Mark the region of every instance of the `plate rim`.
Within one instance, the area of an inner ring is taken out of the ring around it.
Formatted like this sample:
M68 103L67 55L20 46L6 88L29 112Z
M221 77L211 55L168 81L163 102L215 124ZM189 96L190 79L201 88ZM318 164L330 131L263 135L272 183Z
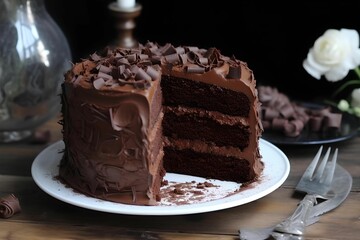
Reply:
M266 186L266 179L262 179L265 183L261 181L253 183L258 185L257 186L223 198L206 202L183 205L162 206L147 206L131 205L112 202L87 196L74 190L60 182L56 177L58 173L58 166L61 157L64 144L62 140L55 142L44 149L35 157L31 167L31 174L33 179L40 189L49 195L63 202L76 206L96 211L120 214L135 215L156 215L160 216L196 214L221 210L243 205L261 198L269 194L279 188L286 180L290 172L290 161L283 151L269 141L260 138L259 142L260 146L260 152L263 156L264 170L260 178L270 177L264 174L272 163L268 161L264 155L265 151L271 151L279 156L278 162L283 168L282 172L274 183L261 191L241 199L241 194L252 193L252 188L256 192L256 187L262 186ZM51 160L55 162L46 163L56 166L51 169L44 169L41 167L46 167L45 160L45 156L55 152L57 149L57 153ZM73 199L66 197L69 192L73 195ZM49 183L56 186L49 189ZM77 201L78 198L85 200L85 202ZM167 172L168 176L172 174Z

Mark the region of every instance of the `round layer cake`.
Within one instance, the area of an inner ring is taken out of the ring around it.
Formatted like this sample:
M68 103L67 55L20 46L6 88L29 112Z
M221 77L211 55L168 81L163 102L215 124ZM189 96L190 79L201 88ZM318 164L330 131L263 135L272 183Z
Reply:
M65 80L62 86L63 139L65 146L59 174L60 179L78 192L101 199L129 204L146 205L157 205L161 199L161 185L166 172L177 173L242 183L256 181L263 169L259 147L259 139L263 131L259 115L259 103L254 75L245 62L224 56L215 48L201 49L197 47L183 46L176 47L171 44L160 45L149 42L136 48L128 49L116 48L94 53L74 65L65 75Z

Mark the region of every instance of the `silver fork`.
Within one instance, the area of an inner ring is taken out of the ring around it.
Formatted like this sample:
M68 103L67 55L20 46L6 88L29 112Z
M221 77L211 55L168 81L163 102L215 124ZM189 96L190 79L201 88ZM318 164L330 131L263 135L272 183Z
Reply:
M318 217L310 218L307 217L309 212L314 205L317 204L316 198L328 199L332 196L329 192L334 174L336 166L337 157L338 153L338 149L336 148L331 161L328 161L330 154L331 148L329 147L319 165L318 164L324 146L321 146L314 158L303 174L295 189L297 191L307 193L303 200L299 203L297 208L291 216L275 226L261 229L240 229L240 239L253 240L267 239L273 231L273 237L278 237L282 239L287 239L283 237L283 233L292 235L292 239L302 239L306 226L312 224L318 220Z

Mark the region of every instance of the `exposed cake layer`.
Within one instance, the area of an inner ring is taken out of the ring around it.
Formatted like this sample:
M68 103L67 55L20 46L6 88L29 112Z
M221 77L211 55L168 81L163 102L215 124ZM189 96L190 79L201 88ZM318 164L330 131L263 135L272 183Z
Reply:
M223 56L215 49L193 49L191 54L187 54L186 62L181 60L183 64L163 65L163 75L161 84L164 94L164 103L167 107L164 118L164 134L169 137L169 142L173 139L193 140L198 139L209 145L218 146L230 146L237 147L241 151L237 159L233 158L226 161L238 166L233 170L223 166L219 160L217 166L218 172L223 167L229 171L228 175L234 175L233 181L241 179L248 181L257 179L263 168L259 146L259 139L263 130L259 116L260 107L256 87L256 82L252 72L245 63L236 59ZM168 161L182 161L184 166L188 160L182 157L190 155L197 156L192 159L205 159L204 155L213 159L217 157L225 161L224 156L214 154L211 158L207 152L200 153L195 149L179 149L173 141L170 147L165 148L164 165L168 166ZM203 108L205 112L190 112L180 115L169 109L177 104L186 109L196 109ZM243 178L235 174L244 174ZM244 171L239 169L244 165ZM180 162L173 164L180 166ZM191 165L194 160L189 160ZM197 175L197 170L192 172Z
M200 140L196 140L176 139L168 137L165 141L164 152L165 152L164 163L164 167L170 172L175 172L190 175L200 176L206 178L213 178L223 180L241 182L246 182L254 180L258 173L253 170L251 162L243 157L245 156L240 149L236 147L226 146L220 147L213 144L208 144Z
M219 112L204 110L200 108L189 108L181 106L177 107L167 106L164 111L165 115L163 121L163 127L164 135L177 139L181 139L200 140L218 146L233 146L242 150L248 147L250 134L249 129L250 129L246 118L226 115Z
M248 117L250 110L250 102L248 98L244 93L235 91L215 85L211 85L206 83L169 76L163 76L161 83L161 86L163 90L164 105L171 106L190 106L193 108L203 108L204 110L215 111L234 116Z

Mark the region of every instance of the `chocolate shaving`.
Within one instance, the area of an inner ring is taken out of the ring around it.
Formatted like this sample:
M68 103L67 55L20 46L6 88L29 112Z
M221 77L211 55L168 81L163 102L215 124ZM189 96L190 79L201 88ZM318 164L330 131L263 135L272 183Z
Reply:
M298 137L305 128L313 132L326 131L330 129L339 129L341 125L342 113L332 113L330 107L325 107L318 109L307 108L292 101L284 94L279 92L278 89L267 86L258 86L259 99L261 103L261 118L264 129L271 129L277 131L281 131L285 136L292 137Z
M175 64L175 65L179 63L180 59L179 60L179 56L176 52L175 54L173 54L165 56L166 61L171 64Z
M173 45L169 43L165 44L160 50L161 54L164 56L176 53L177 52Z
M145 60L149 58L150 57L146 54L139 54L139 59L141 60Z
M199 48L194 46L188 46L184 49L186 49L186 51L192 52L191 51L195 52L199 50Z
M101 72L100 71L97 75L98 78L101 78L105 80L105 81L110 80L113 78L111 75Z
M226 62L230 65L228 78L238 78L241 74L240 61L226 57L221 55L219 50L215 48L203 49L193 46L179 46L175 48L172 44L168 43L162 46L156 43L148 42L144 45L140 44L135 48L116 48L114 49L106 48L90 55L88 59L83 59L83 71L77 71L72 81L75 85L80 81L92 83L95 89L101 89L103 86L113 88L127 84L134 86L136 88L148 88L153 81L160 80L162 71L171 71L175 66L180 70L190 73L203 73L215 68L220 67ZM92 66L89 71L89 65Z
M112 69L111 68L101 64L102 65L97 66L97 69L100 71L98 72L107 73L105 74L111 73Z
M158 71L152 66L148 66L146 69L146 73L150 76L152 80L160 79L160 75L161 76L159 72L160 71Z
M190 66L186 66L186 71L189 73L203 73L205 72L205 68L203 67L201 67L196 65L192 65Z
M185 48L181 47L178 47L175 49L177 54L184 54L185 52Z
M96 53L94 53L90 55L90 58L94 61L100 61L101 60L101 56L100 56Z
M185 65L188 61L187 62L188 57L187 54L180 54L179 57L181 61L181 64Z
M134 63L137 59L137 58L136 54L130 54L132 55L127 55L127 59L130 63Z
M198 59L199 65L207 65L208 63L208 59L204 57L199 57Z
M98 90L102 88L105 84L105 80L103 78L99 78L95 80L94 80L93 84L94 88Z
M20 203L19 202L18 198L16 198L14 194L10 194L0 198L0 217L5 218L9 218L11 217L15 214L21 211Z
M137 72L135 76L135 80L145 80L150 81L152 80L151 76L146 73L142 68L138 68Z
M226 77L226 78L231 79L236 79L241 77L241 67L239 66L235 67L231 66L229 67L229 71Z
M120 58L117 62L118 65L123 65L130 66L130 63L128 59L126 58Z
M84 76L80 75L73 81L73 82L76 86L79 82L83 77Z

